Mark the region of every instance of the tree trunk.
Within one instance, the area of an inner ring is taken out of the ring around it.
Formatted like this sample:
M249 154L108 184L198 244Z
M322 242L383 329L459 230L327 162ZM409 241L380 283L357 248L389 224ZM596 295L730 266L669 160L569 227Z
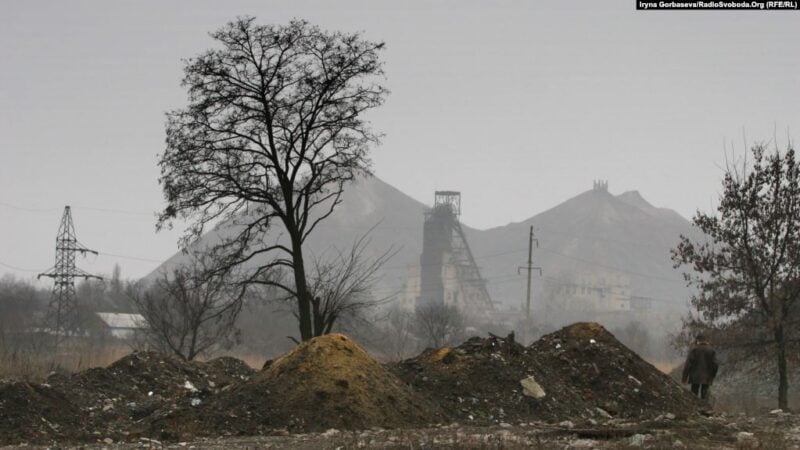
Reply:
M311 299L307 284L303 258L301 238L295 233L291 233L293 268L298 308L299 328L301 337L301 341L306 341L314 337L313 333L311 309Z
M778 406L785 411L788 410L788 379L787 372L786 349L786 344L782 325L778 325L774 331L777 348L777 358L779 379L778 392Z
M313 333L314 336L320 336L324 334L323 328L324 318L320 310L321 299L319 297L312 299L312 322L314 326Z

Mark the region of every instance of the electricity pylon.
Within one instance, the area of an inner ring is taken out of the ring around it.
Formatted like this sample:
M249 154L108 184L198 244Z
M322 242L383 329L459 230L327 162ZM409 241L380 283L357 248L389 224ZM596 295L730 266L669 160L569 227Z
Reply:
M99 276L92 275L76 267L75 260L76 253L86 254L91 253L97 256L98 252L87 248L77 241L70 206L65 206L58 232L56 239L56 250L55 265L45 272L38 275L37 279L43 277L53 278L54 282L51 299L45 319L45 329L55 335L55 349L65 337L76 334L81 327L78 311L75 290L75 278L82 278L87 279L94 278L102 280Z

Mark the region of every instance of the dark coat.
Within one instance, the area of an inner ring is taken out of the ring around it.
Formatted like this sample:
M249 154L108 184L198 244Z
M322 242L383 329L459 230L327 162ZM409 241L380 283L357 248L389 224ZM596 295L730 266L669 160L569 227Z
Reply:
M682 377L683 383L711 385L717 373L718 365L715 352L707 342L699 342L696 346L691 349L685 362Z

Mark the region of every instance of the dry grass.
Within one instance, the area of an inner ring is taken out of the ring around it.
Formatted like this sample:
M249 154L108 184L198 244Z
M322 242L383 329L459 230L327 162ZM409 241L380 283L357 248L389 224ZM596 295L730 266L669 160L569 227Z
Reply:
M5 351L0 348L0 380L15 380L33 382L43 382L52 370L73 373L97 367L105 367L109 365L132 352L131 347L123 343L109 343L90 343L74 344L60 351L55 355L46 351ZM259 355L251 354L226 353L213 356L209 358L198 358L199 362L219 356L230 356L241 360L251 367L257 369L262 367L267 358Z
M670 375L673 371L673 370L682 365L683 361L681 360L648 360L653 366L663 373Z
M130 347L118 344L107 344L103 345L89 344L73 345L55 355L49 352L16 351L0 352L0 379L40 382L44 381L49 373L55 370L73 373L95 367L104 367L110 364L131 352Z

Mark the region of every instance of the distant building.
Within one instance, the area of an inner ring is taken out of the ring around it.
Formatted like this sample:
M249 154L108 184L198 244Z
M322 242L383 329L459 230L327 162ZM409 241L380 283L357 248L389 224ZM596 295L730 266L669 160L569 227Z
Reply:
M572 282L565 282L557 284L554 290L556 298L563 299L563 305L566 310L607 312L622 312L631 310L631 282L629 277L622 273L606 271L585 273L575 276Z
M408 266L402 291L398 297L399 302L398 307L406 311L412 312L415 310L421 289L421 267L417 264Z
M484 292L483 286L479 285L471 280L465 280L462 267L455 264L449 259L436 269L441 275L435 278L437 281L441 280L441 285L437 302L449 306L455 306L467 314L479 316L487 314L493 309L485 305L492 305L487 302L487 297ZM426 297L431 291L427 289L423 290L422 286L423 278L421 265L408 266L403 289L399 296L398 306L407 311L414 311L417 305L434 303L430 300L426 301ZM429 294L428 299L432 298Z
M468 315L474 317L482 316L491 312L494 307L486 287L486 282L481 275L459 221L461 209L461 194L455 191L436 191L434 207L426 212L423 228L423 247L419 265L409 268L403 292L400 297L400 307L412 311L420 306L435 305L455 306Z
M108 333L115 338L124 339L128 339L133 338L136 332L147 327L147 322L141 314L115 313L99 313L94 313L100 320Z
M608 180L594 180L593 183L593 190L596 191L604 192L608 192Z

